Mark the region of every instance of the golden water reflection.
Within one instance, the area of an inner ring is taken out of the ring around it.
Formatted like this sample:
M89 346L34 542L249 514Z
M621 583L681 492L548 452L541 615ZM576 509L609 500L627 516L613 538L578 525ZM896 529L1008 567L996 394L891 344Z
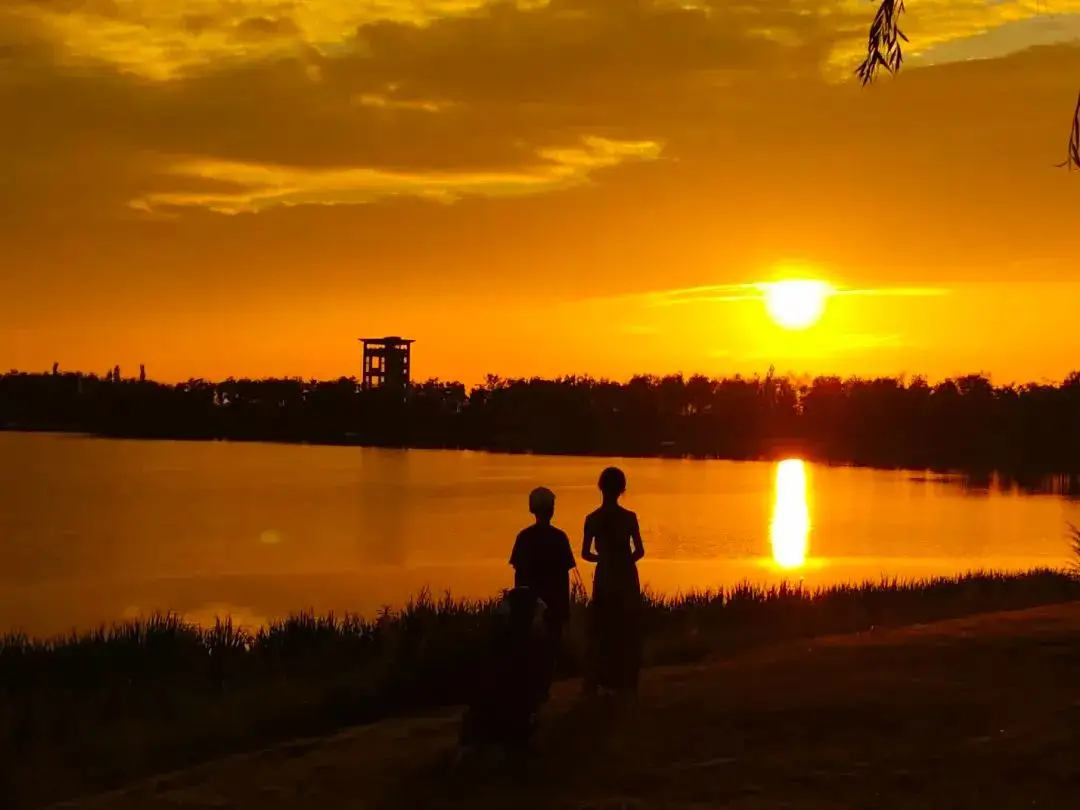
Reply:
M128 616L171 610L199 621L228 613L247 626L301 611L376 614L382 606L400 607L424 588L464 599L486 599L514 580L506 561L513 539L529 516L523 505L532 486L548 485L559 494L557 521L567 529L596 507L596 474L608 462L623 466L632 484L628 503L641 517L649 555L641 563L641 581L656 593L668 594L790 579L815 587L897 577L904 579L957 575L975 569L1011 571L1068 564L1070 551L1063 537L1066 520L1080 526L1080 483L1058 482L1038 490L1034 479L968 486L956 476L813 465L648 459L610 459L245 443L120 441L0 431L0 632L19 628L37 637L110 623ZM1020 497L1022 492L1069 493L1068 497Z
M806 466L801 459L786 459L776 466L773 510L770 531L773 559L779 567L790 570L803 567L806 563L811 522L808 503Z

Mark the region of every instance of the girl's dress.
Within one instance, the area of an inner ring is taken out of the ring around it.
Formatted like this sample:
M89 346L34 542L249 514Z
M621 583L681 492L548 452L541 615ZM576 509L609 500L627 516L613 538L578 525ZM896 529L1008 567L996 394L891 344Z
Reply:
M642 621L642 597L639 576L633 553L631 538L637 530L636 514L619 506L599 508L587 518L586 531L594 540L598 559L594 575L589 627L590 647L589 685L617 691L632 691L636 689L641 665Z

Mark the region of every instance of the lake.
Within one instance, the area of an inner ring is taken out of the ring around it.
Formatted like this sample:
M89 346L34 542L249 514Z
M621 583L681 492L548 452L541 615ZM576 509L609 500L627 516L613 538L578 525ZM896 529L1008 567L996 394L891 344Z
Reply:
M610 462L623 467L630 479L625 505L638 512L648 555L642 566L643 579L655 590L674 591L797 578L814 585L882 577L909 578L987 568L1010 570L1068 562L1067 522L1080 523L1080 501L1053 494L1028 494L999 482L907 472L820 466L793 460L778 463L558 457L217 442L120 441L73 436L0 432L0 630L19 627L36 634L54 633L158 610L175 610L201 622L228 613L244 624L256 624L302 609L372 612L384 605L398 605L425 586L464 597L491 596L511 580L506 560L516 531L528 524L527 494L534 485L549 485L558 495L556 521L578 547L583 516L597 503L597 473Z

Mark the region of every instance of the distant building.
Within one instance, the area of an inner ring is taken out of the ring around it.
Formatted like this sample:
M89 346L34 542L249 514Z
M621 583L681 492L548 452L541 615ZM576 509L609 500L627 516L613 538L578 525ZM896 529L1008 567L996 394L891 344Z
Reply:
M380 338L360 338L363 345L363 369L362 386L364 390L379 389L405 391L410 383L411 345L414 341L396 336L389 336Z

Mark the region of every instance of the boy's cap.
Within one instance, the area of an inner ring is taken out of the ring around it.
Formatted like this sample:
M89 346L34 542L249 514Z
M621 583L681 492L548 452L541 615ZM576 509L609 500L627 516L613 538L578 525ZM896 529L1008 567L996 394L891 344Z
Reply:
M545 487L539 487L532 490L529 495L529 509L531 513L546 512L553 511L555 504L555 494L549 489Z

